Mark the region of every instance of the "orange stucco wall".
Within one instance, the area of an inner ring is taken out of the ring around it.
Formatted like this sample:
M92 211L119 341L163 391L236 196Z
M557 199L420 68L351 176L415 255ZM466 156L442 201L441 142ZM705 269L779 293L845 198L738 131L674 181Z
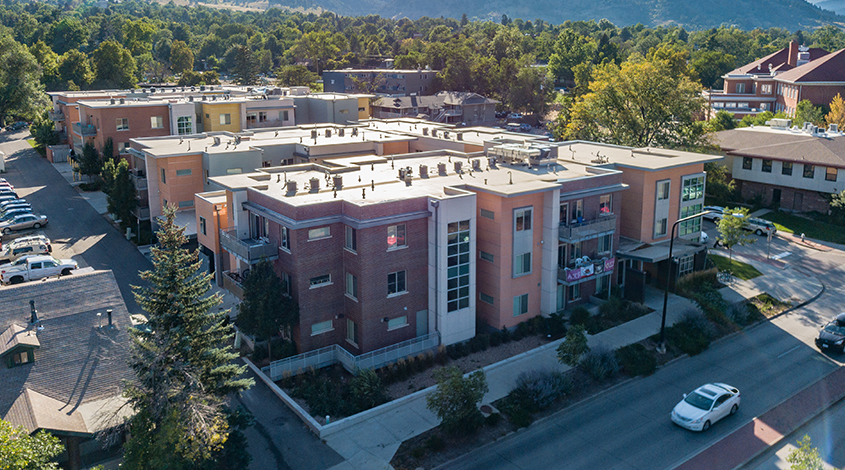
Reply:
M209 248L215 253L219 253L219 247L218 243L219 233L219 229L228 229L228 220L227 207L226 203L215 204L196 196L194 197L197 220L197 239L198 243ZM204 235L200 230L200 217L204 218L206 222L206 232ZM219 209L215 209L216 205Z
M401 141L399 142L387 142L383 144L383 155L390 155L405 154L409 153L409 146L407 141Z
M187 156L178 156L156 159L156 175L148 175L148 178L157 178L159 186L159 203L163 205L165 200L169 204L177 205L181 201L194 201L194 194L203 191L202 163L202 155L189 155ZM191 175L179 176L175 173L179 170L191 170ZM163 168L166 174L166 181L162 182L161 173ZM182 210L188 210L193 209L193 205L189 207L183 207Z

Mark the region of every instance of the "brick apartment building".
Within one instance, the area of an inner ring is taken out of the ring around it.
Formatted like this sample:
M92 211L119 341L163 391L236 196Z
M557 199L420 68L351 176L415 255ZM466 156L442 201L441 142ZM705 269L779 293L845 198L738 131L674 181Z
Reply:
M412 94L425 95L435 93L433 86L438 70L366 69L345 69L343 70L325 70L322 74L324 91L332 93L374 93L380 96L407 96ZM366 85L369 89L362 88L362 84Z
M830 53L823 49L800 46L795 42L791 42L788 47L738 68L723 76L724 82L723 90L706 91L704 95L710 105L711 114L723 109L733 113L737 119L767 111L776 112L784 111L788 116L794 114L798 102L807 99L817 106L827 106L837 93L845 93L845 50Z

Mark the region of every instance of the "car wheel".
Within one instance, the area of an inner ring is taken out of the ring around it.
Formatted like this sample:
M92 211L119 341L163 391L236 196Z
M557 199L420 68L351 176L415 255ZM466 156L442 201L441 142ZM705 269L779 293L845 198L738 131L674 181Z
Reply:
M41 224L39 223L35 223L34 225L33 223L33 228L35 229L39 229L41 228Z
M761 236L763 235L763 231L761 229L757 229L755 232L756 235Z
M730 411L730 415L734 415L737 411L738 409L738 405L736 404L734 404L731 409Z
M23 282L24 278L20 276L16 276L10 279L10 284L19 284Z
M62 276L63 275L69 275L71 274L71 270L70 268L66 268L61 271Z
M3 231L4 234L8 234L11 233L11 229L9 228L4 228Z
M707 422L706 420L702 428L702 431L704 431L708 430L711 424L709 420Z

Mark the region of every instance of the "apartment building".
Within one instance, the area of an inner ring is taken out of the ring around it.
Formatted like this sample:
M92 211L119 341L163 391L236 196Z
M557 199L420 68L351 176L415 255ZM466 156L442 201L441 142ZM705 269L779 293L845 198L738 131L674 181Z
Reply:
M423 118L435 122L454 124L480 125L485 122L495 121L495 108L499 101L487 98L472 92L447 92L443 91L436 94L423 96L387 97L378 99L373 105L373 117L384 119L412 117L413 118Z
M344 69L342 70L325 70L322 74L324 91L334 93L374 93L380 96L407 96L411 94L425 95L435 92L434 83L438 70L363 69Z

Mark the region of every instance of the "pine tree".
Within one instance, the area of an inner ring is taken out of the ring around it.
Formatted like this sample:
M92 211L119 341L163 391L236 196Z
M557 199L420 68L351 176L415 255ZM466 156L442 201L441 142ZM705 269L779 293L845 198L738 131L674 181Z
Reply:
M132 211L137 206L138 202L136 195L135 187L130 174L128 163L126 160L120 160L116 166L110 161L106 162L103 172L104 181L108 181L107 188L107 197L108 211L115 216L116 219L120 221L120 225L123 230L131 226L134 218ZM107 176L108 171L112 171L112 173Z
M152 249L154 270L139 273L141 278L149 283L150 287L133 286L136 301L148 315L148 331L132 331L133 347L130 364L138 380L127 387L126 396L136 413L128 424L132 437L125 447L125 467L130 469L165 468L204 468L226 449L227 440L233 431L229 424L225 404L227 395L247 389L253 384L252 379L240 377L246 368L232 363L237 356L226 343L234 333L227 321L228 311L212 312L212 308L222 302L217 294L209 295L211 275L200 272L201 264L197 252L182 247L187 241L183 228L175 224L175 208L171 206L164 209L164 220L157 234L159 246Z
M250 273L243 282L244 300L238 307L239 312L236 322L243 332L251 335L255 335L258 340L268 340L268 356L272 360L270 345L273 337L280 333L289 333L291 328L298 320L299 305L289 296L285 294L285 289L281 281L274 272L270 262L262 260L252 268Z
M92 181L93 177L100 175L103 165L103 163L98 150L91 142L87 142L83 147L82 156L77 160L78 166L78 170L80 174L88 176L89 183Z
M257 84L258 62L249 47L241 45L237 47L235 66L232 71L233 76L239 85L253 85Z

